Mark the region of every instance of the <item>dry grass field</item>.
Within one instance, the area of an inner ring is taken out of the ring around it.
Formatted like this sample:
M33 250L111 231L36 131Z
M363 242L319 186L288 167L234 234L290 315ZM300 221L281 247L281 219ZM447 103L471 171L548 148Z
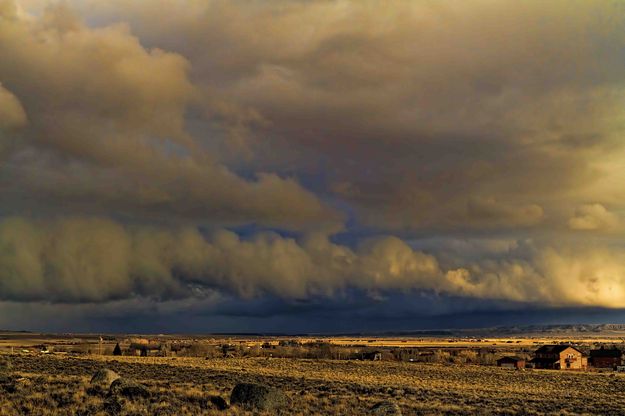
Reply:
M290 399L291 405L277 413L299 415L364 415L377 401L386 400L396 401L404 415L470 415L474 414L513 415L625 414L625 376L613 373L583 373L548 371L514 371L482 366L464 365L455 366L417 363L243 358L226 359L113 357L15 354L11 356L12 368L0 378L0 415L174 415L207 415L276 414L276 412L253 413L235 406L219 411L210 398L218 395L228 401L232 388L239 382L257 383L282 389ZM149 397L108 397L107 391L89 386L90 377L100 368L108 368L145 386L149 392Z
M399 338L380 337L374 338L350 338L334 337L318 339L302 338L303 342L323 341L338 346L363 345L371 347L419 348L444 347L452 347L475 348L496 346L494 347L508 347L512 346L521 347L533 347L538 345L556 343L563 341L563 337L546 337L519 337L509 338L493 337L481 339L469 338ZM565 338L568 343L579 345L593 343L621 344L625 343L622 337L582 337L577 336Z

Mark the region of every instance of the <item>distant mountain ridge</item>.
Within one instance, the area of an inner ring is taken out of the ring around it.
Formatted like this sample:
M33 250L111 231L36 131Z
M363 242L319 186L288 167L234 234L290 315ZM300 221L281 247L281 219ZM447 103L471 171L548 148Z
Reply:
M467 329L447 329L423 331L424 330L404 331L388 331L381 333L363 333L357 334L362 336L371 335L388 337L481 337L545 335L584 335L613 334L622 332L625 337L625 324L604 323L606 324L567 324L529 325L500 326L494 327Z
M548 333L560 333L564 332L569 333L599 333L609 331L625 331L625 324L619 324L607 323L605 324L571 324L535 325L502 327L493 328L493 330L498 331L512 333L527 333L531 332Z

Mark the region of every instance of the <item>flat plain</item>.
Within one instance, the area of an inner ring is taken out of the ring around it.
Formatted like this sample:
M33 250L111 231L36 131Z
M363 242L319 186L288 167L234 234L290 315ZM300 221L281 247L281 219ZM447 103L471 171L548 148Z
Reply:
M160 415L277 414L273 412L250 412L234 406L220 411L209 398L218 396L228 401L232 389L237 383L250 382L275 387L285 392L293 404L277 413L299 415L354 415L369 414L371 407L381 400L396 402L404 415L514 415L625 414L625 376L617 373L572 372L539 370L517 371L501 369L493 366L464 365L447 365L405 362L263 358L121 357L87 355L83 356L22 353L2 356L11 360L10 376L4 376L0 385L0 415ZM100 368L107 368L144 385L150 392L149 397L122 398L112 407L106 391L92 388L89 382L92 375Z

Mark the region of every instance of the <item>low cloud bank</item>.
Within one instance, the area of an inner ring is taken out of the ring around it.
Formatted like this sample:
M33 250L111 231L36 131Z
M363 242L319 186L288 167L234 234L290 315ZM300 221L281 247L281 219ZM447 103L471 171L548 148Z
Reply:
M619 260L622 250L599 248L584 251L583 257L575 247L556 247L526 243L509 246L508 256L490 256L486 251L473 260L456 259L453 266L443 266L437 256L446 249L444 245L431 254L413 249L406 242L394 237L379 237L368 240L354 248L334 243L325 234L308 234L295 239L264 231L243 239L234 232L222 229L205 236L194 227L162 227L127 225L101 218L65 218L52 221L13 218L0 221L0 291L3 300L24 301L49 301L63 303L103 302L141 297L163 300L209 297L217 293L250 299L267 295L294 300L315 297L339 297L351 289L363 290L373 299L383 298L386 291L422 292L482 299L496 299L556 306L578 305L620 307L625 296L625 267Z

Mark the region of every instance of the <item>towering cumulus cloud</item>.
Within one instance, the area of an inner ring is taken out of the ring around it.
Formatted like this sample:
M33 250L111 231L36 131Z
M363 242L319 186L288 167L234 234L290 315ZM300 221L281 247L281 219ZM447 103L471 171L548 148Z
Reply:
M107 312L115 302L133 302L133 307L175 304L215 314L224 298L239 302L326 302L335 306L357 294L360 307L385 308L396 298L427 296L458 311L465 300L497 301L498 307L625 307L625 270L621 264L625 205L623 125L625 118L625 7L618 2L602 1L363 1L248 1L0 0L0 304L62 309L99 303Z

